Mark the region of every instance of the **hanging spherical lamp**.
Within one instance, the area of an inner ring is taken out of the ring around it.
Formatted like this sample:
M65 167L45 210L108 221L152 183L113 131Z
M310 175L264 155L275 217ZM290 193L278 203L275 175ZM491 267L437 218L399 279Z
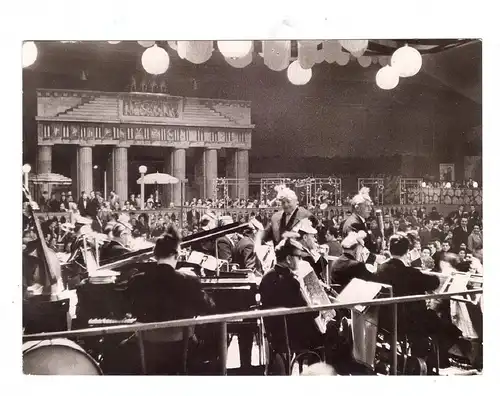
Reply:
M254 46L252 42L250 51L244 56L242 57L237 58L225 57L226 62L232 66L236 68L243 68L247 66L252 63Z
M145 70L150 74L157 75L165 73L169 66L170 61L168 53L164 49L159 47L155 43L155 45L145 50L141 58L142 64Z
M391 58L391 66L398 71L400 77L410 77L416 75L422 67L422 57L418 50L412 47L406 45L400 48L395 51Z
M370 56L362 56L357 58L359 64L364 68L366 68L370 66L372 62L372 60Z
M382 89L386 90L390 90L394 88L398 85L399 81L399 77L398 73L395 69L390 66L384 66L377 72L376 77L376 84Z
M32 41L28 41L23 43L22 52L22 59L23 67L28 67L32 65L36 60L37 59L38 51L36 44Z
M307 84L310 80L312 76L312 69L306 69L302 68L298 60L294 60L289 66L287 70L287 75L290 82L295 85L303 85Z
M229 41L218 41L217 44L218 48L222 55L226 58L241 58L246 56L250 51L252 47L252 41L240 41L233 40Z
M368 40L339 40L341 46L351 53L359 53L363 54L363 52L367 49L368 45Z
M336 63L342 66L344 66L348 64L350 59L350 55L348 53L341 51L336 57Z
M138 41L138 44L145 48L148 48L153 46L154 44L155 46L155 41Z

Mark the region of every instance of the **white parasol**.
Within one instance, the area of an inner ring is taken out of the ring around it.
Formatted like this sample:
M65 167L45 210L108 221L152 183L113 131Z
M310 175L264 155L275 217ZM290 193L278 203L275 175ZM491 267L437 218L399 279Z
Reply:
M34 184L45 184L66 185L72 185L72 179L57 173L41 173L39 174L29 174L29 181Z
M179 179L170 175L169 174L156 172L157 173L152 173L144 176L144 184L175 184L179 182ZM141 184L142 182L141 178L137 179L137 184Z

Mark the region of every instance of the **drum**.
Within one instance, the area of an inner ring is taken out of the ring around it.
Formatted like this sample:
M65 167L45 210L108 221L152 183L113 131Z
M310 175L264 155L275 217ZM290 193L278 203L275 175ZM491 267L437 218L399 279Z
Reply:
M65 339L51 339L53 340L31 341L23 344L23 370L24 374L35 375L103 375L99 365L82 348L72 341Z

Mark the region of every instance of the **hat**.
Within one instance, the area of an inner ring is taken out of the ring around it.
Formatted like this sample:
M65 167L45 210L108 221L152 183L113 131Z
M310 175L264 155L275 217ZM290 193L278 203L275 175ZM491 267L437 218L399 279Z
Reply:
M75 216L75 225L91 225L93 221L92 220L92 219L79 215Z
M320 206L320 210L326 210L328 206L327 203L322 203Z
M294 231L298 232L302 232L308 234L317 234L317 230L313 227L311 222L309 219L305 218L300 221L294 229Z
M350 249L359 244L363 246L364 246L364 239L367 235L366 232L361 230L362 231L357 232L353 231L349 232L347 236L342 240L341 245L342 247L346 249Z

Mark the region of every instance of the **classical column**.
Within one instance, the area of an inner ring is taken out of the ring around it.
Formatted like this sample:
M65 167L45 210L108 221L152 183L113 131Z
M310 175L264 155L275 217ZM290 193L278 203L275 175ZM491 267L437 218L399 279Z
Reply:
M38 145L37 166L37 173L50 173L52 170L52 145Z
M114 162L114 188L116 193L122 202L126 201L129 197L128 184L128 151L127 147L118 147L113 148L114 156L113 154Z
M204 164L205 172L204 170L205 182L205 198L210 198L215 199L214 192L216 181L218 175L217 162L217 150L212 148L207 148L205 151L204 160Z
M50 173L52 170L52 145L38 145L37 160L37 166L36 173ZM43 191L48 191L50 197L50 188L50 184L44 184L38 188L40 188L40 193Z
M87 194L93 190L93 178L92 155L92 147L88 146L80 146L78 150L78 176L79 182L78 199L84 190Z
M172 176L173 176L173 167L172 169L173 161L173 153L171 149L164 149L165 156L164 157L163 172ZM168 207L172 201L173 195L173 185L169 184L170 185L162 185L162 195L161 200L163 207Z
M205 172L205 152L204 148L193 148L196 160L194 167L194 184L198 187L198 191L197 198L204 198L205 196L206 185L205 180L206 179Z
M173 176L179 179L179 183L175 184L173 188L173 201L176 206L180 206L182 198L185 200L185 184L180 182L185 179L186 169L186 149L182 148L174 148L172 156L172 162Z
M237 170L237 179L239 179L238 184L238 194L239 198L248 198L249 182L249 159L248 150L243 149L239 149L236 154Z
M226 179L237 179L237 150L233 149L226 149ZM230 184L228 187L228 192L231 199L235 199L238 198L238 186L235 184Z

